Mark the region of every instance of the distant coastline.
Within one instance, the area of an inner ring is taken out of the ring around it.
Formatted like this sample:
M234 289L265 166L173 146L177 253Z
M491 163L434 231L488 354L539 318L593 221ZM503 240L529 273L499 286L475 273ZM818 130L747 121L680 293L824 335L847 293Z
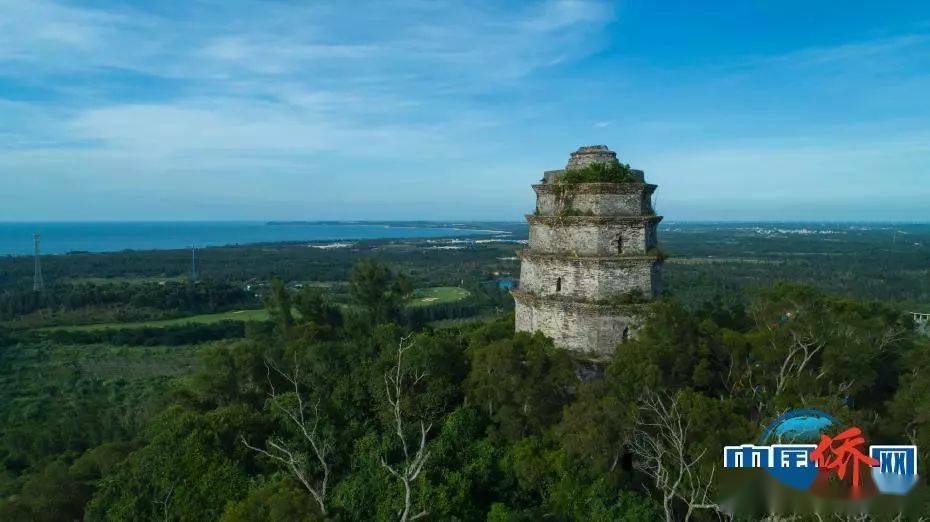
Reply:
M30 222L0 223L0 256L20 256L33 254L33 233L41 234L42 254L62 254L82 252L109 252L129 250L164 250L242 245L265 243L339 241L355 240L458 237L509 234L506 230L494 229L491 223L439 222L418 221L402 222L395 221L365 222L256 221L252 222Z
M410 221L309 221L294 220L290 221L269 221L265 223L270 226L316 226L320 225L333 226L358 225L382 226L396 228L441 228L471 230L482 230L490 232L501 232L490 229L484 228L495 223L510 224L522 224L522 221L461 222L435 221L418 220Z
M473 238L480 242L525 238L527 233L525 221L483 221L302 221L142 222L0 222L0 256L27 256L33 253L33 233L41 233L42 254L56 254L189 249L195 245L199 248L282 243L333 243L362 240ZM721 229L764 237L787 235L812 235L827 237L832 234L867 231L889 233L889 241L907 241L909 231L916 231L929 225L919 222L768 221L709 221L668 220L659 225L665 231L687 230L696 233Z

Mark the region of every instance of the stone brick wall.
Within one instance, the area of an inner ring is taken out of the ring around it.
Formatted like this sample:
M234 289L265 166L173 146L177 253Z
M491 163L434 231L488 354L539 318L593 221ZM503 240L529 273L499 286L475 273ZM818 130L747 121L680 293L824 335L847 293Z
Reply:
M634 336L642 320L641 316L632 307L625 311L570 302L537 299L523 294L518 291L513 293L515 298L516 330L530 332L539 331L552 339L557 346L581 353L592 359L608 359L618 344Z
M531 251L541 253L559 253L577 256L591 256L642 255L656 246L656 228L660 218L591 219L582 216L561 218L541 216L526 216L530 224L529 247ZM622 238L622 251L618 241Z
M529 253L524 253L521 257L520 289L542 297L555 296L579 299L608 299L617 295L639 290L645 297L653 297L656 290L654 286L654 259L644 257L640 258L585 258L566 259Z
M581 214L631 216L650 215L654 213L651 202L651 196L657 186L646 184L605 184L584 184L568 188L558 188L552 185L540 184L532 186L537 194L537 214L542 215L557 215L570 210Z

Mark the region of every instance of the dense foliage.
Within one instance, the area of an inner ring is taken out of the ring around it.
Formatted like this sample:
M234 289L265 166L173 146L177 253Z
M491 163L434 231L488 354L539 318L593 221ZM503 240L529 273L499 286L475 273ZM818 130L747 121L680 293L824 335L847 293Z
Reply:
M52 256L43 259L49 287L43 295L31 292L29 258L0 258L0 315L0 360L0 520L189 520L299 520L330 519L393 519L426 511L425 519L596 520L716 519L712 509L693 509L695 492L711 476L710 491L720 493L728 486L714 467L723 442L754 440L762 426L788 407L816 406L863 428L876 443L913 441L924 451L930 447L930 392L919 370L930 363L930 349L902 312L930 305L930 235L924 227L771 227L674 224L664 230L666 297L650 305L649 323L636 340L623 345L600 377L539 336L513 335L512 300L497 282L518 275L513 244L366 241L343 250L312 249L300 244L206 249L201 254L202 283L184 283L190 253L166 251ZM650 459L643 438L662 436L645 427L663 413L690 420L685 455L698 460L696 478L670 494L650 473L649 462L675 472L675 462ZM269 321L146 326L150 320L259 306L263 295ZM448 285L468 291L465 300L410 307L410 289ZM292 451L296 468L269 455L287 458L272 443ZM288 413L302 412L306 423L310 439ZM635 305L640 298L622 295L615 298L617 306ZM61 328L83 323L108 323L107 328ZM801 281L820 288L775 284L780 280ZM396 435L399 410L404 442ZM312 447L326 448L322 462ZM423 460L417 461L423 431Z
M629 165L616 161L615 162L597 163L591 163L583 167L568 169L557 178L557 183L562 184L593 183L627 183L636 181L635 177L632 170Z
M9 289L0 293L0 320L8 320L43 309L52 312L60 312L106 306L113 306L124 309L124 319L131 310L148 309L189 313L207 313L257 305L254 296L246 292L238 285L213 281L195 282L166 281L159 283L149 282L138 284L123 281L114 283L75 283L63 282L53 285L44 292L34 292L31 288Z
M244 337L246 329L245 323L238 321L222 321L214 323L199 324L195 323L166 327L106 328L85 330L63 329L56 329L25 336L43 338L62 344L106 344L122 346L174 346L196 344L217 340Z
M92 361L52 364L57 348L10 340L2 353L7 397L20 397L4 403L3 462L5 471L0 519L85 520L388 520L421 517L432 520L598 520L717 519L714 510L696 506L694 495L709 483L711 495L718 491L713 470L724 444L754 439L761 427L787 408L815 405L888 441L911 435L922 450L930 449L930 423L914 412L930 409L930 392L915 370L930 362L930 346L897 311L883 305L833 297L804 286L781 285L746 298L747 305L714 300L692 310L669 298L651 304L649 321L636 339L620 346L599 377L541 335L514 334L512 315L446 329L407 329L397 304L407 285L406 277L370 261L355 268L350 284L353 307L338 307L317 289L289 290L280 280L272 283L266 299L270 321L250 327L246 339L206 345L192 353L199 359L195 372L171 381L169 369L138 379L94 373ZM650 455L643 440L664 436L651 419L674 414L688 420L682 453L695 464L695 476L672 488L656 480L650 464L675 473L681 461ZM64 374L36 380L31 368L60 368ZM181 348L162 348L159 357L169 357Z

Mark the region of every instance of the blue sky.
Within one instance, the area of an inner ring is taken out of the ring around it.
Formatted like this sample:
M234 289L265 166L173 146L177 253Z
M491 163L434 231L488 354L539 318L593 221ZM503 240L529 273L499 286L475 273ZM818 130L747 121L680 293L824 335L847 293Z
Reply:
M533 207L532 184L544 170L563 167L569 152L583 144L607 144L659 186L658 208L669 219L854 220L930 221L930 2L883 2L613 2L562 0L506 2L406 0L311 2L168 1L128 3L0 0L0 191L5 195L0 220L370 219L518 219Z

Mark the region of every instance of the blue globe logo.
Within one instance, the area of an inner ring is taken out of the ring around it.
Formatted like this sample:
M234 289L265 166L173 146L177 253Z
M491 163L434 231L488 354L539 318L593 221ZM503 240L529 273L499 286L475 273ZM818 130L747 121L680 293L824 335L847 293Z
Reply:
M820 443L822 435L836 433L842 429L841 424L832 416L816 409L800 409L790 411L773 421L763 433L760 438L758 444L766 446L784 444L805 444L815 446ZM806 467L798 465L785 467L773 466L766 469L775 478L786 485L803 490L807 490L811 488L818 476L818 468L811 463L807 463Z
M837 432L841 427L840 423L832 416L816 409L799 409L788 412L777 419L761 434L759 445L786 444L819 444L822 435Z

